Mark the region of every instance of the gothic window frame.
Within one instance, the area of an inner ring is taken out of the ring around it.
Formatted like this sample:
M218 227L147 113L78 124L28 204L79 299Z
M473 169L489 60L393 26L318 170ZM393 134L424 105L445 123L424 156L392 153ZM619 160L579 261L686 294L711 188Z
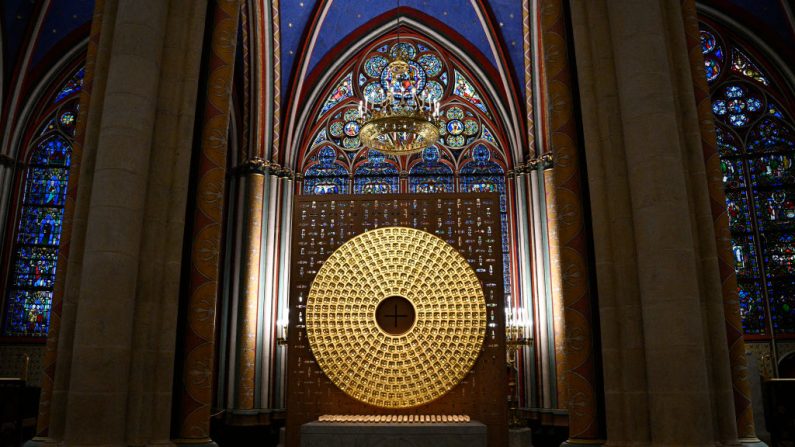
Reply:
M69 64L45 89L26 123L16 159L16 166L6 222L2 289L4 293L0 313L0 341L16 343L25 342L42 343L46 340L52 308L52 296L63 222L63 216L79 107L79 99L85 72L83 59ZM46 144L58 141L64 150L59 154L57 148ZM14 298L26 295L35 298L24 303ZM32 253L42 254L32 267L35 258L25 256ZM27 330L22 330L20 316L29 324ZM44 216L40 221L30 219L35 215Z
M792 240L795 229L795 181L795 102L792 91L779 73L762 54L731 30L717 22L701 17L702 50L710 93L727 202L732 251L734 255L744 332L747 340L795 339L795 266L791 252L794 246ZM787 138L782 129L788 129L791 134ZM783 214L785 220L774 223Z

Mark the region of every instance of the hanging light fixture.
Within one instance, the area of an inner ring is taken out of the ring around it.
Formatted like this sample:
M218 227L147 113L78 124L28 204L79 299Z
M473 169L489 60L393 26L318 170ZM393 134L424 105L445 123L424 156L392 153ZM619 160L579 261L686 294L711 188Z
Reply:
M406 51L400 44L400 36L398 31L398 42L395 48L393 59L387 66L381 78L382 86L386 91L383 101L371 101L365 96L359 105L360 138L364 145L390 155L405 155L417 152L436 143L440 136L440 104L438 99L433 99L428 91L422 91L423 86L418 83L420 67L410 59Z

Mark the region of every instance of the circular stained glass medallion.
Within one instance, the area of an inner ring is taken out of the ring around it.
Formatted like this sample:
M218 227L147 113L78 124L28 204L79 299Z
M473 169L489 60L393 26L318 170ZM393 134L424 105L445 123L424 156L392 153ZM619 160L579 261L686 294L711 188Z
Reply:
M343 134L344 123L341 121L333 121L329 126L329 133L334 137L340 138Z
M345 134L350 137L355 137L359 132L360 127L358 123L354 121L349 121L351 122L346 123L344 129Z
M453 119L447 123L447 131L452 135L461 135L464 131L464 126L463 122L457 119Z
M326 260L312 283L306 303L306 331L310 347L320 367L332 382L351 397L371 405L384 408L407 408L422 405L443 396L464 378L474 365L484 340L486 325L486 309L484 295L478 278L465 259L451 246L438 237L420 230L400 227L388 227L368 231L346 242Z
M441 62L437 56L430 54L426 54L419 57L418 62L425 70L429 77L434 77L440 74L442 70L442 66Z
M386 98L385 91L378 83L374 82L369 84L363 89L363 93L369 102L378 103L383 102Z
M397 98L401 98L404 91L414 90L417 94L421 93L426 83L426 75L423 69L415 61L407 61L408 69L403 73L398 73L392 70L393 66L389 66L382 72L380 80L382 88L387 92L391 86L392 94Z
M452 107L447 110L446 114L449 119L461 119L464 117L464 113L462 109L458 107Z
M405 42L401 42L393 45L390 51L390 57L395 58L402 52L404 56L408 59L414 59L416 55L416 50L414 46L410 44Z
M476 119L465 119L464 122L465 129L464 132L465 135L470 136L477 134L479 130L479 125Z
M447 139L447 144L450 146L455 148L464 146L465 142L464 136L460 135L456 135L458 136L448 136Z
M384 57L379 55L377 55L368 59L364 64L364 70L367 75L373 77L380 77L383 70L388 64L388 60Z
M360 143L359 137L347 137L343 139L343 144L344 148L349 149L355 149L359 147Z

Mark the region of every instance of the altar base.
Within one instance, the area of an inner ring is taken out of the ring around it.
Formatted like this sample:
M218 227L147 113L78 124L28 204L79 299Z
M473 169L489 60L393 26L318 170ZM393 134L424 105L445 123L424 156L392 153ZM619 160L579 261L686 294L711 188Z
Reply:
M422 423L418 424L400 423L395 424L385 423L336 423L314 422L303 424L301 428L300 443L301 447L347 447L351 446L362 447L487 447L487 427L480 422L472 421L468 423Z

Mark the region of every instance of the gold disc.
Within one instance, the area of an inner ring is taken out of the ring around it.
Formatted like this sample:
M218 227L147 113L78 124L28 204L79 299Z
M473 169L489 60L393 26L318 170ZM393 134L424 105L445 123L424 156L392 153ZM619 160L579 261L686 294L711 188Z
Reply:
M401 227L387 227L366 232L346 242L327 259L313 281L306 303L306 329L310 346L319 365L332 382L351 397L371 405L386 408L404 408L422 405L442 396L463 379L473 366L481 349L486 329L486 305L481 285L473 269L454 248L436 236L420 230Z

